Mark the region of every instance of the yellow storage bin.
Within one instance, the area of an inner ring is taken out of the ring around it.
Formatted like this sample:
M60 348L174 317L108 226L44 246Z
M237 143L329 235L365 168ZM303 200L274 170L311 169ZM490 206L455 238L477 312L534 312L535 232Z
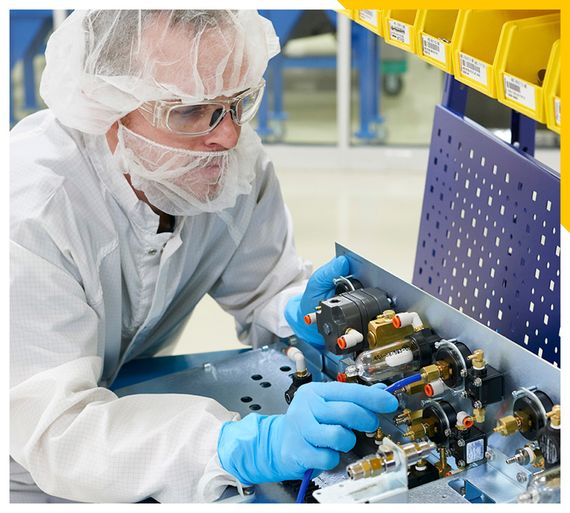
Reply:
M494 74L494 67L498 44L504 24L510 21L547 14L553 11L505 10L460 10L456 24L456 31L452 40L453 68L456 79L481 92L493 98L497 98Z
M416 23L417 27L415 52L422 59L448 73L453 74L453 64L451 43L459 12L459 10L419 10L417 16Z
M413 53L415 52L416 38L416 21L418 10L386 10L384 13L384 24L383 28L384 38L387 43Z
M523 19L506 23L499 41L495 69L495 76L498 101L542 123L546 121L543 84L553 44L560 38L560 14L554 14L527 19Z
M374 10L354 9L352 15L352 19L363 26L380 36L383 36L383 10Z
M560 134L561 123L560 114L561 101L560 80L560 40L557 40L554 44L551 52L544 81L544 93L545 103L546 123L548 128Z

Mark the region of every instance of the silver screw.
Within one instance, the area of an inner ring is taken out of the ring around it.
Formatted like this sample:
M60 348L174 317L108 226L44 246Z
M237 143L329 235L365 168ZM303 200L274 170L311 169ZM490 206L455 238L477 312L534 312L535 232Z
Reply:
M462 369L460 372L460 376L464 378L468 375L468 373L466 369Z
M495 458L495 454L491 449L487 450L485 454L485 458L489 461L491 461Z
M519 483L523 483L527 481L527 478L526 474L522 472L518 472L516 476L517 480Z
M457 442L457 445L460 447L464 447L465 445L465 441L463 439L459 439Z
M457 462L457 466L461 468L465 467L465 461L461 460L460 460Z
M481 387L482 383L482 382L481 378L476 378L473 383L477 387Z
M468 392L464 390L464 391L461 392L461 397L464 398L468 398Z
M481 401L476 401L473 403L473 407L476 408L480 408L478 409L482 408L483 405L482 405Z
M206 371L210 371L212 367L212 364L208 362L207 362L203 364L203 369Z
M262 346L261 350L264 351L265 351L269 350L269 346L267 345L263 345L265 346Z
M444 434L447 438L448 437L451 435L451 429L447 428L448 429L445 429Z

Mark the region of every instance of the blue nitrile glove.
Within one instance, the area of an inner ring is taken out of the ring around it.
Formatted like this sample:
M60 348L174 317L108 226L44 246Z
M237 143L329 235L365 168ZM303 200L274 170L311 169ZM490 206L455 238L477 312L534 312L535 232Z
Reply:
M356 442L356 437L352 430L371 432L379 427L378 413L388 413L397 410L398 402L394 396L384 390L384 385L367 386L353 383L327 382L329 383L313 382L299 388L287 412L283 415L264 416L250 413L244 419L223 424L218 441L218 455L222 467L245 485L296 479L301 479L307 469L326 470L336 467L340 460L339 452L346 452L352 449Z
M316 270L309 279L305 290L303 294L294 297L289 300L285 308L285 317L289 325L297 337L316 346L324 347L325 343L324 338L318 333L317 324L307 325L304 321L304 316L310 313L314 312L320 301L335 296L335 287L333 280L341 276L347 276L350 272L349 260L345 256L341 256L333 259Z

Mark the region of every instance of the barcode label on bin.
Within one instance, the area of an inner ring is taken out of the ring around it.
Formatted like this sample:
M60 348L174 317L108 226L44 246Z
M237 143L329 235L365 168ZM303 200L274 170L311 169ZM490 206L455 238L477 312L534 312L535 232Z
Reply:
M359 10L359 16L360 20L364 21L376 27L378 26L378 12L375 10Z
M561 124L561 103L560 98L556 97L555 99L554 97L554 105L555 121L556 125L560 126Z
M431 36L426 34L422 34L422 38L423 54L445 64L446 62L446 51L445 44L441 41Z
M487 78L487 64L472 57L464 53L460 53L460 61L461 73L465 76L470 78L480 83L486 87L488 83Z
M511 75L505 73L504 77L505 97L532 110L536 110L536 92L534 87L530 84Z
M407 24L400 22L396 20L389 20L390 39L408 45L410 44L410 28Z

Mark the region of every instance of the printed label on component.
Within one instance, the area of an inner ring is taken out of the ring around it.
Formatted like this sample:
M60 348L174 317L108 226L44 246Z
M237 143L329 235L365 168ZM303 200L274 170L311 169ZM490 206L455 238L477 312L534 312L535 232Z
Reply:
M469 464L483 459L485 455L484 446L484 439L480 439L466 444L466 463Z
M376 27L378 26L378 12L375 10L359 10L359 17L361 20L366 22Z
M461 73L465 76L475 80L485 86L487 86L488 82L487 77L487 64L472 57L464 53L460 53L460 61Z
M441 41L431 36L426 34L422 34L422 46L423 54L432 58L444 64L446 63L446 51L445 44Z
M510 99L532 110L536 110L536 92L534 87L530 84L511 75L505 73L504 76L505 96Z
M408 45L410 44L410 28L407 24L400 22L396 20L389 20L390 39Z
M560 126L561 124L561 103L560 98L556 97L554 99L554 105L555 121L556 125Z

